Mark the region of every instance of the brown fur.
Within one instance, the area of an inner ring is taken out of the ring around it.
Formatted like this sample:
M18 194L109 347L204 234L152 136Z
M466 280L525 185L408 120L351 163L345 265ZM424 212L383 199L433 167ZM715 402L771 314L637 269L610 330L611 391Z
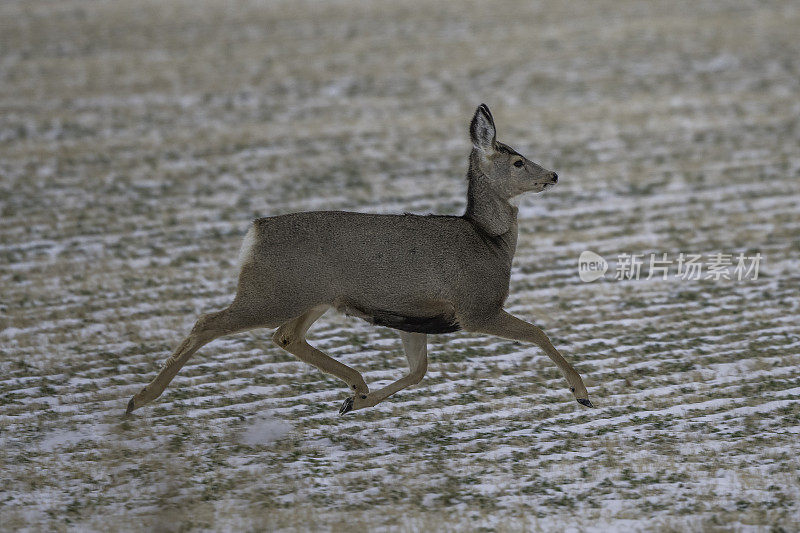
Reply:
M480 105L470 125L473 148L469 158L467 207L463 216L382 215L335 211L307 212L257 219L247 234L240 256L240 273L236 298L226 310L202 317L156 379L129 402L128 412L159 396L180 367L202 345L222 335L259 327L280 327L273 337L278 345L303 360L342 379L356 394L345 402L342 412L374 405L413 381L426 366L425 334L454 332L460 328L538 344L563 372L577 400L590 406L581 378L550 343L542 330L507 314L502 308L508 294L511 266L517 243L517 210L509 200L527 191L541 192L556 182L558 177L495 140L495 126L487 106ZM372 394L359 373L305 343L305 331L329 308L401 331L412 374Z

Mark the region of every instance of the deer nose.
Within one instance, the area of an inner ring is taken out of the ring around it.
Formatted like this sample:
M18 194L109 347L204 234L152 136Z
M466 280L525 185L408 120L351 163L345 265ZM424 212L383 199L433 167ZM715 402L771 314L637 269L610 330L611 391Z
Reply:
M551 172L551 177L554 183L557 183L558 181L558 177L557 173L553 172Z

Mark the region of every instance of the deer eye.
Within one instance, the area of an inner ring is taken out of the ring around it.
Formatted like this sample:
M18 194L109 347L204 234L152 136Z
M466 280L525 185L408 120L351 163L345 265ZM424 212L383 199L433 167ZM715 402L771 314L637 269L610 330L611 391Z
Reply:
M517 160L513 163L515 167L520 168L524 165L524 162L521 160Z

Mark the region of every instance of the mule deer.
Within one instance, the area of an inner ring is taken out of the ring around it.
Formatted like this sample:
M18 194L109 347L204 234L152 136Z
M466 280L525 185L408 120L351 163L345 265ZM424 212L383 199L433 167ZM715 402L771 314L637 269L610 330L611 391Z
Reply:
M496 139L494 122L487 105L480 104L469 126L473 148L469 157L467 207L463 216L378 215L348 212L306 212L256 219L248 230L239 255L238 293L228 308L201 316L189 334L166 362L156 378L128 402L127 414L158 397L188 359L202 346L219 337L260 327L277 328L272 338L277 345L307 363L344 381L352 392L341 407L340 414L376 405L401 389L420 382L427 370L427 335L465 331L483 333L539 345L560 369L578 403L593 408L581 377L551 343L543 330L510 314L502 308L508 293L511 267L517 241L517 209L511 200L525 192L542 192L557 183L558 175L541 167ZM305 337L310 326L329 308L399 331L411 372L382 389L371 392L360 373L308 344Z

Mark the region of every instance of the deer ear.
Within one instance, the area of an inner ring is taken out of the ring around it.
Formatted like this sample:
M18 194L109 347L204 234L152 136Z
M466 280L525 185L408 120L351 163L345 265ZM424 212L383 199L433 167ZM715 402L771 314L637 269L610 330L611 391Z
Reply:
M493 118L489 109L485 104L481 104L477 109L472 119L470 126L470 134L473 145L477 148L487 153L494 150L496 134Z

